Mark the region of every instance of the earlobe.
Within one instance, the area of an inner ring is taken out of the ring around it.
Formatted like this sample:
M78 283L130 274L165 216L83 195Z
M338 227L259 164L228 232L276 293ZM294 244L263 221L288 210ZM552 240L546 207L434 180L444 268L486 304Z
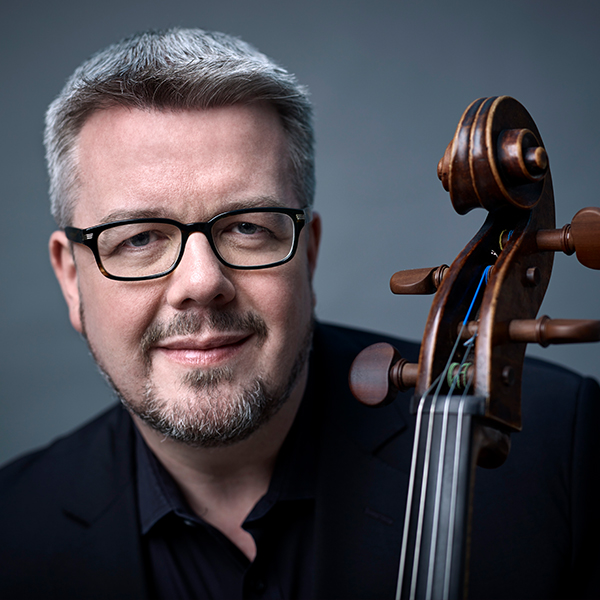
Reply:
M51 235L49 244L50 260L68 307L70 320L73 326L78 332L82 333L82 327L80 313L80 297L78 284L77 271L70 243L63 231L56 231Z
M322 225L320 215L313 211L312 219L309 225L308 246L307 250L308 262L311 279L314 275L317 263L318 254L321 236L321 229Z

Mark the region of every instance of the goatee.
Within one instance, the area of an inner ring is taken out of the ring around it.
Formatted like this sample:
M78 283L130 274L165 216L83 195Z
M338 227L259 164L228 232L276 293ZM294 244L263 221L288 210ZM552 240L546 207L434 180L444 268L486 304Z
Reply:
M152 379L152 367L151 348L163 340L173 336L193 335L210 332L243 332L253 337L253 342L260 348L268 338L268 329L263 319L255 313L237 314L230 311L213 313L201 317L194 313L182 313L167 323L155 322L148 327L141 340L141 348L145 366L145 389L142 399L128 398L118 387L104 368L88 339L88 344L101 372L131 414L136 415L155 430L170 439L195 447L215 447L231 445L247 438L271 418L289 398L306 366L312 342L313 318L308 323L287 377L275 382L266 373L258 373L244 385L235 385L235 370L228 366L188 371L181 379L181 392L177 398L162 397L155 389ZM85 338L85 318L82 310L82 321ZM273 365L274 370L278 371L278 365Z

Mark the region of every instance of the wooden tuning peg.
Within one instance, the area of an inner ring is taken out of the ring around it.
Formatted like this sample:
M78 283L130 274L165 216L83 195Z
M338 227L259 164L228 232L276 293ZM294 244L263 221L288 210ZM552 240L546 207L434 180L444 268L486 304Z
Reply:
M598 270L600 267L600 208L596 207L588 207L579 211L574 217L571 224L571 235L575 248L576 255L580 263L589 268Z
M536 233L536 241L539 251L561 251L569 255L575 252L580 263L589 268L600 270L600 207L588 207L579 211L573 218L572 222L561 229L553 230L541 230Z
M406 295L410 294L419 295L417 294L426 295L435 293L441 284L444 276L449 268L446 264L433 268L425 268L406 270L397 272L391 277L390 284L391 291L395 294Z
M545 315L537 319L514 319L508 322L507 326L499 327L498 339L519 343L537 343L544 347L553 344L581 343L596 342L600 341L600 320L568 319L552 319ZM469 321L464 328L460 325L459 329L462 333L463 339L467 339L477 334L478 326L477 321Z
M399 391L405 391L416 385L418 365L410 362L402 358L396 348L387 343L377 343L362 350L353 361L349 376L349 385L354 396L362 403L369 406L376 406L388 404L393 401Z
M547 315L537 319L519 319L510 321L508 327L508 334L511 341L516 342L537 343L543 346L554 344L594 342L600 341L600 321L596 320L566 319L550 319Z

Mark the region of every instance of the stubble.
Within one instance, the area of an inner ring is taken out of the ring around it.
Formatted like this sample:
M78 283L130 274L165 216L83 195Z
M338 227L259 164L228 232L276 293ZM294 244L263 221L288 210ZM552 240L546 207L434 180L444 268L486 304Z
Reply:
M251 312L241 315L231 311L210 313L201 317L194 313L181 313L167 323L156 322L150 325L141 338L141 350L144 362L145 378L144 392L141 398L129 398L116 384L103 364L85 332L85 314L82 306L81 317L84 337L101 372L129 412L137 416L155 430L168 438L193 447L222 447L244 440L272 418L289 398L307 364L311 346L314 318L310 319L288 373L276 381L267 373L256 373L245 385L235 384L236 370L229 366L189 370L180 380L180 392L175 399L162 396L157 390L152 378L152 365L151 348L167 337L199 334L209 332L247 332L260 349L268 337L268 327L261 317Z

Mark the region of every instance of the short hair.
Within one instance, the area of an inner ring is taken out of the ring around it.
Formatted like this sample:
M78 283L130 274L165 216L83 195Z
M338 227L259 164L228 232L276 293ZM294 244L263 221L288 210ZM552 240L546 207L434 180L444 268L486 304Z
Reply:
M306 88L299 85L295 77L241 39L226 34L195 29L177 29L150 31L134 35L106 48L91 57L74 72L57 98L51 103L46 114L45 142L52 213L59 227L71 226L78 188L77 139L86 120L94 111L115 106L179 110L200 109L261 101L269 102L278 112L288 143L293 190L302 206L312 206L315 185L314 164L314 137L312 123L312 108Z

